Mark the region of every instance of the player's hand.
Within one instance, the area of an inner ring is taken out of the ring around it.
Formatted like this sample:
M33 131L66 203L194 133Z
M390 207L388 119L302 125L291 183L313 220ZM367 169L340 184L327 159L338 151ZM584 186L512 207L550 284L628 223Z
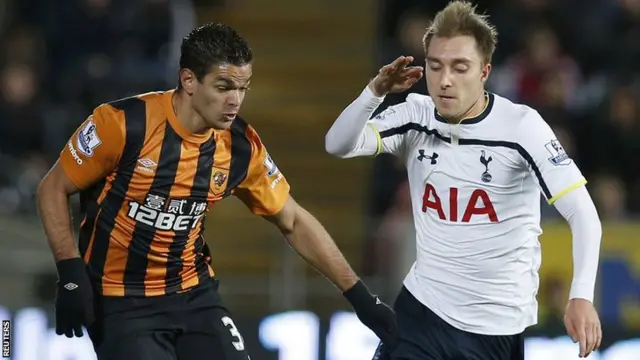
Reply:
M205 262L209 264L210 265L212 265L212 259L210 250L207 243L205 241L203 249L203 255Z
M572 338L574 342L579 342L579 357L585 358L591 353L600 347L602 336L601 324L596 310L591 301L576 298L570 300L566 308L564 319L564 323L567 330L568 335Z
M387 348L391 349L395 346L396 336L396 329L397 325L394 311L386 304L379 299L377 295L371 294L362 281L358 281L352 288L344 292L344 295L354 308L357 316L362 323L373 331Z
M380 69L378 74L369 84L371 90L378 96L382 96L391 93L396 93L405 91L412 87L416 82L422 78L424 70L423 66L409 66L415 59L411 56L401 56L389 64L384 66Z
M93 290L88 276L85 269L85 264L81 258L74 258L57 262L57 266L59 279L57 289L55 307L56 333L70 338L74 336L81 337L83 336L82 326L88 326L92 324L94 320L93 304Z

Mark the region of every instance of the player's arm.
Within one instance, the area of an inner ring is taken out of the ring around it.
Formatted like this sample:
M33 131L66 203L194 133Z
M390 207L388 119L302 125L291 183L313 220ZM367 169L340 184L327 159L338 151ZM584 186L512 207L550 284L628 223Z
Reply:
M296 202L293 198L289 197L281 211L274 215L264 217L269 221L277 226L290 246L309 264L323 274L343 292L353 287L359 279L329 234L316 218Z
M110 110L103 106L96 109L90 117L84 121L67 142L58 159L38 186L36 198L39 216L56 262L79 257L74 238L70 214L69 197L73 194L90 186L104 177L114 169L119 159L124 143L124 130L121 122L116 121Z
M523 122L519 132L519 143L524 150L524 157L531 172L537 179L541 191L548 203L554 205L567 221L571 229L572 237L573 276L565 319L565 325L569 334L574 340L580 342L580 355L585 356L599 347L602 336L599 318L593 304L599 259L602 230L601 223L594 204L585 186L586 180L577 166L564 150L550 127L537 112L532 112Z
M74 184L64 172L58 160L39 185L36 196L39 215L42 224L55 260L57 262L63 260L79 257L75 244L71 221L69 201L69 196L78 192L79 188Z
M290 186L286 179L268 153L266 149L253 129L249 127L246 132L252 147L252 153L246 179L234 190L234 195L241 199L254 214L261 216L277 226L283 234L290 245L307 261L313 266L328 277L334 284L344 291L353 286L358 279L327 232L315 218L295 202L289 193Z
M295 202L289 193L290 187L286 179L269 156L265 148L253 130L249 127L246 134L252 145L252 152L247 177L234 191L234 195L241 199L254 214L261 216L277 226L287 241L303 259L328 278L339 288L352 305L361 321L372 330L385 342L392 342L395 329L395 320L392 310L375 296L371 294L365 285L358 278L331 237L320 223L307 211Z
M602 232L599 218L592 200L585 186L587 182L578 167L564 150L553 131L537 112L532 111L522 122L519 131L519 144L524 150L525 164L537 181L541 191L549 204L554 205L569 223L572 231L573 243L574 275L571 289L570 298L580 298L593 302L599 256L599 252Z
M573 239L573 256L574 270L570 293L570 299L584 299L593 302L599 258L602 229L601 223L594 203L586 187L582 185L555 201L554 206L567 221L570 227Z
M422 67L406 67L414 59L410 57L399 57L396 61L382 68L379 73L353 102L343 110L325 136L325 148L328 153L343 158L350 158L359 156L376 155L383 152L396 154L401 150L403 137L393 133L392 128L398 128L406 123L411 119L409 103L404 103L390 107L370 121L371 116L383 101L386 95L391 92L401 92L411 87L422 75Z

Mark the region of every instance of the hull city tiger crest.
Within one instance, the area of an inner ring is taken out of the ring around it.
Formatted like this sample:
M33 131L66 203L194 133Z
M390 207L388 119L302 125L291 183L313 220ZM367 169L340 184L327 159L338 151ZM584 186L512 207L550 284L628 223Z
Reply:
M229 169L218 167L213 167L211 182L211 189L215 195L219 195L225 191L227 187L228 178L229 174Z

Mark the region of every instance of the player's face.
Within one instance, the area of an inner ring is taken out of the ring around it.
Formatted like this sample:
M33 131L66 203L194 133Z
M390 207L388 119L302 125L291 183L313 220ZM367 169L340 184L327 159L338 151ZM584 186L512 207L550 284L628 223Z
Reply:
M252 73L252 67L250 64L242 66L238 66L227 64L215 66L198 84L193 94L193 104L195 109L204 120L208 127L220 130L228 129L238 113L247 91Z
M451 38L434 37L431 41L427 50L426 59L426 78L429 94L433 99L439 113L445 118L459 120L475 114L470 114L474 105L484 95L484 84L489 74L491 65L484 63L474 38L470 36L456 36Z

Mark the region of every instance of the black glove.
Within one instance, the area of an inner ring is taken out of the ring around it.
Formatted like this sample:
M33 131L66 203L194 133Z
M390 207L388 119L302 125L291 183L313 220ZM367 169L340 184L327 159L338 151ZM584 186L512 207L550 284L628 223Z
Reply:
M82 258L74 258L60 261L56 263L59 279L57 289L55 306L56 332L59 335L65 335L69 338L74 336L81 337L83 336L82 326L88 326L92 324L94 320L93 304L93 290Z
M388 348L394 348L396 339L396 320L394 311L386 304L379 299L377 295L371 294L365 284L359 280L354 286L343 293L343 294L353 307L360 321L374 332L386 346Z

